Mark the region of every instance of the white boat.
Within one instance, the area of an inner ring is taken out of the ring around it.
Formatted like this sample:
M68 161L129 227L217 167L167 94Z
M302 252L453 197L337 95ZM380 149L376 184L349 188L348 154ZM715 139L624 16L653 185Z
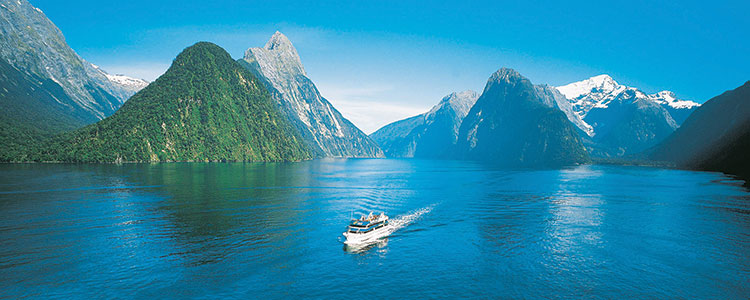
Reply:
M352 219L346 230L343 234L346 239L344 243L348 245L368 243L375 241L390 234L391 225L389 223L389 217L382 213L379 215L374 215L371 211L367 216L363 215L358 219Z

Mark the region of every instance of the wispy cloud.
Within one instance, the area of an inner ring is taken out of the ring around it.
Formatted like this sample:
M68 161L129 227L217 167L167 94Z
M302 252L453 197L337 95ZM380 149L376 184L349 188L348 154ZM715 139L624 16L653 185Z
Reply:
M399 101L392 99L385 100L384 98L392 88L384 86L341 87L324 85L319 87L322 94L327 99L348 119L368 135L383 126L395 121L423 113L430 107L416 106L405 104L405 101Z
M383 126L392 122L420 114L427 111L425 108L404 106L396 104L373 101L354 101L339 100L330 102L348 119L364 132L370 134Z

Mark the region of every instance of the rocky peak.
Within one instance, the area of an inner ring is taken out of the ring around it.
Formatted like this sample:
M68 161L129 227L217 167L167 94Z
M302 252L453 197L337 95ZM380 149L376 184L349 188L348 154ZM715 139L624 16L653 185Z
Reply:
M445 97L426 114L426 118L434 114L438 111L445 108L449 108L454 110L457 116L463 118L467 114L478 98L479 94L472 90L468 90L461 92L453 92Z
M520 87L522 89L532 89L533 87L530 81L515 70L510 68L503 67L491 75L486 84L483 94L487 93L499 87L507 89L508 88Z
M257 62L260 66L263 73L269 75L274 74L281 77L288 75L294 76L299 75L306 76L306 73L296 50L289 39L285 35L278 31L276 31L263 48L251 48L246 51L244 59L250 63Z
M285 50L290 49L296 53L296 48L295 50L291 42L282 32L276 31L265 45L264 48L267 50Z

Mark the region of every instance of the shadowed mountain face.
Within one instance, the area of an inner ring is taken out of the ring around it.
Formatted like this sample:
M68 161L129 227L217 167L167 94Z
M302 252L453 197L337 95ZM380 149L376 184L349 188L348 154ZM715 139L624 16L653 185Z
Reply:
M618 84L609 75L601 75L556 88L569 99L573 109L591 129L584 138L590 152L593 156L604 157L617 157L640 152L655 145L671 134L699 104L691 101L677 99L671 91L664 91L654 94L648 95L637 89Z
M208 42L200 42L186 49L178 55L167 72L134 96L114 115L96 123L57 138L42 149L37 159L44 161L103 162L130 161L276 161L307 159L310 155L298 134L277 109L265 88L253 75L234 60L221 48Z
M577 132L578 130L568 119L565 113L538 88L514 70L503 68L493 74L488 81L484 91L461 124L458 139L453 156L457 158L486 161L501 165L522 166L548 166L578 164L588 162L588 156Z
M743 85L735 89L724 93L709 100L689 116L682 126L660 144L650 151L650 159L673 162L679 166L705 170L720 171L740 175L746 178L750 178L750 127L750 80Z
M284 114L301 134L304 141L313 152L316 157L383 157L383 153L375 142L339 113L326 99L322 97L313 83L307 76L296 50L288 39L281 32L276 32L263 48L251 48L246 51L244 59L240 61L246 68L258 76L269 90Z
M405 157L434 158L445 157L456 142L458 135L458 130L463 119L477 100L478 96L476 92L468 90L460 93L452 93L444 98L435 106L429 112L389 124L370 135L380 146L388 157Z

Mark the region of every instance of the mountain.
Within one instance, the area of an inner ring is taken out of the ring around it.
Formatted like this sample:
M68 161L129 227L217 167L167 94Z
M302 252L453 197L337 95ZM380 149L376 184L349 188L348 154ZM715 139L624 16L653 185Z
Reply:
M649 157L654 160L671 162L682 167L725 172L750 178L750 124L750 80L741 86L733 90L725 92L709 100L689 116L679 129L657 146L650 150Z
M316 157L383 157L383 153L375 142L339 113L328 100L322 97L314 84L307 76L296 50L287 37L277 31L266 44L263 48L251 48L246 51L244 58L240 62L262 80L286 116L301 134L304 140Z
M138 90L146 85L145 81L124 76L112 76L80 58L66 43L61 31L38 9L25 0L18 1L0 0L0 125L0 161L21 160L27 159L24 155L25 149L37 144L41 140L63 131L72 130L97 121L113 113L128 98Z
M369 136L378 143L385 153L386 157L410 157L433 158L441 157L446 155L445 151L451 148L455 143L458 136L458 130L463 119L477 100L479 96L475 91L468 90L460 93L455 92L446 96L428 112L386 125Z
M309 158L310 154L298 134L278 110L270 96L258 79L234 60L221 47L205 42L200 42L186 49L178 55L167 72L131 98L113 115L101 121L58 137L41 149L35 160L48 161L100 162L135 161L273 161L299 160Z
M482 94L471 109L461 124L453 156L457 158L486 161L499 165L522 166L554 166L584 163L590 161L578 133L579 129L572 123L548 93L552 89L544 86L535 86L527 79L512 69L502 68L493 74L489 79Z
M42 11L34 7L26 0L0 0L0 58L19 71L28 75L51 80L61 87L71 101L63 104L72 108L83 117L91 122L97 121L115 112L135 91L139 87L146 86L142 80L130 79L139 82L137 86L124 85L120 81L111 79L107 73L78 56L67 44L62 33L45 15Z
M604 157L623 156L640 152L655 145L674 132L691 112L697 108L700 104L690 101L677 99L673 92L665 91L649 95L637 89L619 84L607 75L601 75L556 88L569 99L574 110L586 124L593 129L585 138L588 148L592 155Z

